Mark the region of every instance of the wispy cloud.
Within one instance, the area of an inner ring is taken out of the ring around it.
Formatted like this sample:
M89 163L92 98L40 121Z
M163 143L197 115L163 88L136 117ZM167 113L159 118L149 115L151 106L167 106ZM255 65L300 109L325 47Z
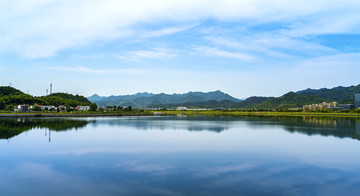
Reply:
M313 43L313 42L281 35L276 32L272 32L270 33L257 33L251 36L244 35L236 35L234 39L230 37L208 36L204 37L204 39L214 46L218 47L233 50L253 56L262 57L266 56L270 57L283 58L291 58L296 56L305 54L315 56L321 54L328 54L337 52L337 50L317 43ZM235 38L237 36L240 38Z
M195 46L197 47L193 47L193 49L196 53L207 56L214 57L218 57L235 59L242 60L251 60L254 58L250 55L245 53L235 52L231 52L223 50L221 50L215 47L201 46Z
M203 170L199 171L195 174L196 176L203 177L216 176L224 173L235 172L240 172L256 168L256 165L252 164L241 164L239 165L234 165L215 167L211 168L207 168Z
M56 66L52 67L47 67L48 70L53 70L71 72L86 74L107 75L138 75L159 74L168 74L173 73L171 74L181 73L181 72L173 70L162 69L150 68L146 69L136 68L132 68L112 69L98 69L90 68L82 66L69 67L63 66Z
M137 29L145 30L144 37L163 36L187 30L193 26L176 27L180 24L198 24L209 19L217 21L238 22L245 26L252 26L247 21L251 20L253 24L265 24L274 22L287 23L293 26L293 30L285 33L294 36L339 32L348 33L359 30L359 1L344 0L340 2L333 0L323 0L307 2L306 4L301 0L288 1L284 0L266 1L261 0L243 1L225 0L221 1L203 0L184 1L178 0L161 0L145 1L137 0L125 2L114 0L103 1L99 0L84 1L30 0L25 2L18 0L0 2L0 30L1 34L0 43L0 53L11 51L27 58L38 58L54 56L60 51L68 49L91 45L98 42L111 42L115 40L120 40L136 38L139 33ZM158 30L154 31L148 30L145 26L154 24L163 26Z
M190 26L174 27L167 27L159 30L149 31L142 34L141 37L155 37L168 35L185 31L196 26L197 25L188 25Z
M143 59L162 59L176 57L175 51L170 49L164 48L154 48L151 50L143 50L127 52L123 55L119 54L115 54L114 56L120 59L128 61L140 62Z
M114 167L118 167L126 169L130 171L141 173L146 173L163 174L167 174L169 170L175 169L175 167L170 165L158 164L146 164L142 163L139 161L127 161L125 162L121 162L114 165Z

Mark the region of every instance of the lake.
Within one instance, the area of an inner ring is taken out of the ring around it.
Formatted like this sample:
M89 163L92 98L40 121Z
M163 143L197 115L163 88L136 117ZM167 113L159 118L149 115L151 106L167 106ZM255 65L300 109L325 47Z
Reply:
M150 117L110 117L88 118L0 118L0 195L165 195L174 196L189 195L204 196L219 195L224 196L237 195L360 195L360 120L339 118L322 118L300 117L296 118L282 117L217 117L195 116L154 116Z

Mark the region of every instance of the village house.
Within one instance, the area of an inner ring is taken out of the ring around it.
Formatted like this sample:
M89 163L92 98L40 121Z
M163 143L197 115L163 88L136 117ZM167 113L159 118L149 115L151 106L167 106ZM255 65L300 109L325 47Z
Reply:
M90 106L77 106L75 109L75 110L80 111L89 111L90 110Z
M13 109L15 110L13 111L20 111L18 112L23 111L28 111L28 106L26 105L19 105Z

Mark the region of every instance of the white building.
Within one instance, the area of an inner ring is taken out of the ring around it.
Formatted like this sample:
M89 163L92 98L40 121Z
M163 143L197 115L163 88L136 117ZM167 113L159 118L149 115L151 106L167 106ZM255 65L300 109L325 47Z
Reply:
M28 110L28 106L26 105L19 105L13 110L16 111L27 111Z
M355 106L356 110L358 108L360 108L360 94L355 94Z
M90 106L78 106L74 109L76 110L81 111L89 111L90 110Z
M177 107L176 110L188 110L188 108L186 107Z

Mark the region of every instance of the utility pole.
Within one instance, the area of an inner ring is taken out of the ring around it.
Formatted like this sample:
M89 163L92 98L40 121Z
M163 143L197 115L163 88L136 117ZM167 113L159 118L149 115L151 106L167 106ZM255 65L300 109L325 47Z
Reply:
M52 93L52 83L50 83L50 96Z

